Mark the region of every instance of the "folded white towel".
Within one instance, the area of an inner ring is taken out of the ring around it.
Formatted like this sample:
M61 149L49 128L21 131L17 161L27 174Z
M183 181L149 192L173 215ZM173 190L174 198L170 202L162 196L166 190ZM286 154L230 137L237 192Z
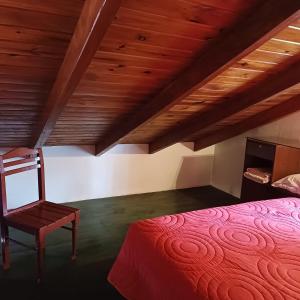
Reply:
M247 168L247 170L244 174L245 177L249 179L258 183L265 184L271 181L271 173L269 169L261 168Z

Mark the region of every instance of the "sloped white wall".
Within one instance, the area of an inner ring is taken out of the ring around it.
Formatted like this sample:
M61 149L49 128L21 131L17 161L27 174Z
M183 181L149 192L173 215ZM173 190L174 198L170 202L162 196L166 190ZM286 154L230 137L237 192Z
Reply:
M44 147L46 182L46 194L48 200L60 203L81 200L106 197L151 192L207 185L210 185L214 151L214 146L194 153L190 148L191 144L178 144L152 155L147 154L147 145L119 145L100 157L93 156L94 149L92 146L82 147L69 146L63 147ZM37 198L37 188L35 184L35 170L7 177L8 195L10 207L17 207Z
M239 197L241 188L243 166L246 141L246 137L267 137L265 138L272 137L295 140L300 145L300 112L295 113L290 115L279 120L250 131L246 133L220 143L215 146L215 153L213 169L212 185L236 196Z

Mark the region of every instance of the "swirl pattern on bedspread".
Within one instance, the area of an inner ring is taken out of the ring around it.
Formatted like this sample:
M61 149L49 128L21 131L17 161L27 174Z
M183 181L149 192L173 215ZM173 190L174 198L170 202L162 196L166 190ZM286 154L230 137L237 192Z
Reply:
M300 200L295 198L280 199L254 202L190 212L140 221L132 225L116 261L109 275L109 281L128 299L136 300L141 299L168 299L172 300L187 299L239 300L248 299L260 300L271 299L300 299Z

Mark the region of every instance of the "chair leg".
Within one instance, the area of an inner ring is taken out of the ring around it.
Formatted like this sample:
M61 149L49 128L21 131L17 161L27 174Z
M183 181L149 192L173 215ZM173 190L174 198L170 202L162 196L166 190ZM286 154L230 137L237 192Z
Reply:
M3 268L4 270L8 270L10 266L9 246L9 230L7 225L3 223L1 223L1 236L2 254Z
M75 219L76 220L72 221L72 260L76 260L77 256L77 233L79 222L79 213L76 213L75 215Z
M38 232L36 236L37 255L37 282L40 283L42 279L43 275L44 264L45 248L45 234L42 232Z

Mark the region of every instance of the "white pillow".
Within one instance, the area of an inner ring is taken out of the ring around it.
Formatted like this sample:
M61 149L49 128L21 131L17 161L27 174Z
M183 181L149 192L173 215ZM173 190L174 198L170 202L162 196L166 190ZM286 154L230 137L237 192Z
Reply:
M293 193L298 194L300 195L300 174L292 174L273 183L272 186L280 188L285 189Z

